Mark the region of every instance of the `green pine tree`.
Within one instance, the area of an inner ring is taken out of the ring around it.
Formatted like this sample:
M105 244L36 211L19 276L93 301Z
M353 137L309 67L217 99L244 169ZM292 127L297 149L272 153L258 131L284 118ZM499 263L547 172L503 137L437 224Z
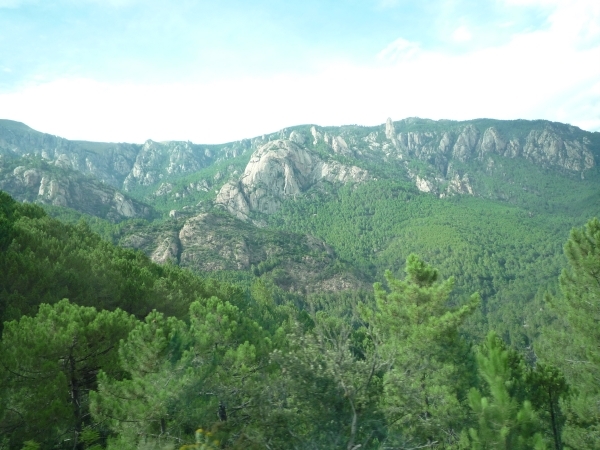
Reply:
M458 333L459 326L479 305L479 296L475 293L465 305L452 309L447 304L454 285L453 278L438 283L438 272L413 254L406 261L406 279L397 281L388 271L386 276L390 289L389 293L380 284L375 285L376 308L372 311L365 307L362 310L364 320L369 323L376 340L381 343L379 351L389 367L383 378L382 406L390 425L390 439L395 439L401 445L416 447L423 445L450 446L457 440L465 418L465 411L461 404L469 387L469 349Z
M547 448L539 428L541 428L530 401L519 401L524 395L524 384L522 363L514 351L507 349L504 343L491 331L477 356L478 369L488 394L484 396L480 390L473 388L469 393L469 403L478 420L478 427L469 429L470 444L462 443L463 447L475 450L542 450Z
M371 340L357 315L352 311L342 311L340 307L316 311L310 303L310 326L297 324L288 336L290 345L287 351L275 350L271 357L282 367L281 382L287 395L281 409L293 417L288 426L295 438L293 444L307 448L334 448L359 449L380 448L375 442L385 436L385 418L378 409L378 401L381 395L381 377L386 364L376 350L376 343Z
M534 408L545 425L545 433L552 442L555 450L563 450L562 437L562 430L564 425L565 419L564 415L560 406L560 399L568 399L570 391L569 387L564 376L557 368L538 362L535 367L528 370L526 376L526 382L527 396L531 401Z
M229 445L235 442L241 448L256 448L255 441L260 440L267 430L262 428L261 399L269 387L268 373L263 370L271 348L263 330L254 322L245 318L236 306L214 297L193 302L190 307L189 324L154 311L130 333L119 349L120 365L126 376L116 377L103 373L98 376L99 382L98 391L92 394L92 413L96 420L107 424L112 433L110 449L134 449L141 445L160 446L169 444L176 445L191 441L198 426L215 432L215 439Z
M0 414L0 434L10 437L11 445L29 440L40 442L46 446L82 448L78 443L85 425L90 423L88 398L90 391L96 388L96 375L100 369L114 375L118 374L117 351L120 339L124 338L133 327L136 319L120 310L99 312L95 308L76 306L65 299L53 305L42 304L37 315L33 317L24 316L18 321L6 322L0 345L0 371L2 399Z
M600 449L600 325L600 244L600 220L592 219L581 229L573 229L564 249L568 265L559 278L560 295L547 295L547 301L556 316L555 322L545 328L537 348L541 358L561 370L572 389L572 396L561 404L567 419L563 433L564 443L574 449Z
M135 448L139 443L170 444L176 443L181 430L177 426L179 420L187 413L181 410L180 399L185 393L185 388L191 384L191 362L192 356L189 352L190 342L188 327L181 321L174 318L167 318L161 313L155 311L150 314L132 330L119 349L119 360L121 369L125 372L126 377L112 377L104 371L98 375L98 391L91 394L91 411L97 421L105 423L117 437L111 448Z

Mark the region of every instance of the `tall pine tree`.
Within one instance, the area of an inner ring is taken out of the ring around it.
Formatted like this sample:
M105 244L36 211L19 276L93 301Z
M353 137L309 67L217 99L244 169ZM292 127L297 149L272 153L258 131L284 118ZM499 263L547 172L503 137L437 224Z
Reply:
M479 296L475 293L464 306L452 309L447 305L454 283L453 278L438 283L438 272L415 255L409 255L406 264L406 276L404 280L395 279L388 271L386 276L390 291L386 291L380 284L375 285L376 307L373 311L363 307L363 319L369 323L374 335L381 345L382 358L388 361L389 367L383 378L382 407L386 414L391 429L387 439L395 445L412 447L427 446L447 447L457 441L465 414L461 403L466 395L469 384L469 349L458 333L459 326L479 305Z
M507 349L503 342L493 332L488 335L485 343L477 355L478 370L484 382L484 391L488 394L484 396L480 390L473 388L469 394L469 403L477 418L478 426L469 430L470 445L463 441L463 448L469 448L473 450L545 450L546 446L541 433L541 427L530 401L523 399L525 395L523 362L519 356L512 350Z
M565 246L565 254L569 265L559 277L560 295L555 296L547 295L547 301L556 315L556 321L544 330L543 337L538 346L538 350L542 359L561 369L568 383L572 386L574 394L568 403L563 403L564 409L567 419L563 434L564 443L575 449L600 449L600 257L600 220L592 219L582 229L573 229Z

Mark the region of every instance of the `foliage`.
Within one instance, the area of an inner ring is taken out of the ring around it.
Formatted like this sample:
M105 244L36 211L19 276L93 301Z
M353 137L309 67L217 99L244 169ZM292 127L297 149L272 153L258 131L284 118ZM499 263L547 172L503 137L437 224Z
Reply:
M386 435L386 421L377 404L382 394L382 374L387 365L375 348L376 343L368 336L356 311L352 310L344 312L338 305L317 311L312 303L309 314L311 321L305 324L296 323L288 337L290 351L274 350L271 358L281 366L281 384L287 395L281 409L283 414L296 416L289 426L296 448L377 448Z
M563 371L567 382L574 388L574 396L569 402L564 404L567 421L564 432L565 443L573 448L584 449L597 449L600 444L600 410L598 406L600 399L600 331L598 327L600 316L600 287L598 283L600 275L600 220L592 219L582 228L574 228L565 246L565 255L568 261L568 267L560 275L560 295L548 295L547 300L556 315L555 322L544 330L543 339L539 343L539 348L542 358Z
M469 403L478 421L478 428L470 428L469 435L471 443L469 447L474 450L494 449L509 450L529 449L542 450L547 448L540 431L540 425L530 401L523 398L522 362L514 352L508 349L494 333L489 333L485 343L477 355L477 360L479 372L484 382L488 396L483 396L480 390L473 388L469 393Z
M98 392L92 394L92 412L95 419L107 425L113 434L119 438L114 448L126 446L133 448L144 442L178 443L185 440L195 429L194 424L201 423L208 429L215 429L216 439L240 446L243 441L249 446L262 436L253 432L253 427L261 421L260 414L256 418L250 411L260 407L265 372L260 370L265 363L271 348L271 341L265 333L254 321L246 319L235 305L213 298L195 301L190 307L190 325L154 311L131 332L119 350L120 367L127 375L124 379L114 378L103 372L99 376Z
M362 276L374 281L383 278L386 269L395 274L401 273L406 257L415 252L437 267L443 276L456 278L451 302L474 291L481 293L482 309L466 322L465 331L475 339L483 339L490 329L494 329L511 344L523 349L530 346L537 333L537 327L523 327L523 323L532 323L537 313L533 303L539 289L554 283L564 262L561 249L565 231L575 224L588 206L573 206L573 210L534 213L509 204L479 198L455 197L441 199L419 193L401 182L381 180L360 185L322 192L316 189L308 192L304 198L284 203L281 210L270 218L271 224L281 229L315 235L331 245L339 258ZM580 200L568 198L556 203L576 205ZM570 192L575 187L561 186L563 191Z
M141 253L118 248L103 240L84 223L65 225L33 205L19 204L0 192L0 317L4 322L0 351L0 449L133 449L220 448L229 449L400 448L490 449L597 448L600 355L597 330L600 264L600 222L594 219L572 233L564 251L569 265L559 279L560 295L547 295L550 311L541 302L541 292L563 261L556 253L556 240L568 220L559 214L551 218L526 214L518 207L472 199L438 199L420 194L400 183L385 181L368 186L309 193L320 201L284 205L293 215L277 217L281 229L308 228L332 241L346 268L351 266L377 280L384 272L387 285L376 283L373 292L292 294L278 286L283 260L305 252L301 240L288 243L288 254L271 254L245 275L223 272L207 279L172 265L157 266ZM290 232L266 231L254 234L260 239L288 239ZM409 252L421 249L440 269ZM498 333L479 339L490 328L498 328ZM483 299L467 294L480 287Z
M369 323L376 342L380 343L378 350L382 359L390 365L383 377L383 394L380 401L389 423L396 445L415 447L452 445L457 439L465 419L465 415L461 405L469 385L469 349L459 335L458 330L463 321L479 306L479 297L475 293L464 305L451 309L446 305L453 286L453 278L438 283L438 272L415 255L407 257L405 280L398 280L388 272L386 276L390 291L386 291L379 283L375 285L376 309L363 308L363 317Z
M155 308L171 315L182 317L186 315L190 304L195 298L215 296L234 299L242 295L242 291L226 283L201 279L187 271L171 265L162 266L152 263L148 257L139 252L120 248L104 241L83 222L73 225L66 225L47 216L40 207L29 204L19 204L0 191L0 225L2 229L0 261L0 330L3 321L20 318L24 314L35 314L38 305L42 303L53 304L63 298L68 298L76 304L109 309L121 308L142 318Z
M0 433L10 436L11 445L29 438L43 437L45 446L52 444L57 445L65 441L77 442L85 424L89 423L88 394L96 388L96 375L99 369L118 376L120 371L116 365L117 346L133 327L135 319L121 310L99 312L94 308L77 306L65 299L53 305L42 304L37 315L33 317L23 316L20 320L6 323L0 347L2 390L3 396L0 411Z

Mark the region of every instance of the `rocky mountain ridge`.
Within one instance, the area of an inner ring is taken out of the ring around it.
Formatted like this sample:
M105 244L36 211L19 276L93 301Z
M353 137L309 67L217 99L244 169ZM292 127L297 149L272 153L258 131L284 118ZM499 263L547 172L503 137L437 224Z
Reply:
M372 173L370 167L387 168L383 176L410 180L418 190L441 197L462 194L507 199L506 193L490 191L482 179L503 178L505 184L513 183L507 162L512 160L554 171L560 176L584 176L596 167L600 148L600 133L589 133L572 126L544 121L501 121L482 119L464 122L438 121L412 118L394 122L389 118L384 125L373 127L348 126L338 127L297 126L264 136L221 145L199 145L188 142L155 142L150 140L142 145L121 143L98 143L68 140L36 131L18 122L0 120L0 153L3 170L0 186L19 199L69 207L116 221L133 217L151 217L151 211L139 199L151 205L165 204L169 211L187 211L187 215L206 210L207 201L221 206L240 219L262 223L257 217L277 211L282 203L324 183L343 184L375 180L382 173ZM48 168L62 169L62 176L55 171L35 169L34 160ZM95 199L86 203L84 196Z
M402 162L408 176L422 192L437 192L441 196L459 193L474 194L465 165L486 170L495 164L494 156L513 159L522 158L535 165L564 173L577 174L582 177L597 165L596 159L600 153L598 133L588 133L571 126L543 121L534 122L516 121L512 129L509 122L485 120L477 120L466 123L443 121L438 122L419 119L407 119L396 122L389 119L378 129L360 135L350 127L341 127L337 137L329 131L322 131L314 127L310 129L314 146L322 142L334 153L362 160L377 160L389 162Z
M0 154L14 158L37 158L52 165L84 175L153 205L158 199L179 209L195 210L199 191L241 219L247 220L251 213L272 214L282 202L324 182L341 184L363 182L377 177L367 169L369 165L388 166L388 176L410 179L418 189L441 197L458 194L495 196L477 184L480 178L504 173L503 160L520 160L564 175L585 177L588 172L596 167L600 148L600 133L590 133L568 125L543 121L502 121L483 119L464 122L442 121L410 118L395 122L389 119L382 125L374 127L348 126L339 127L297 126L268 135L221 145L200 145L187 142L155 142L150 140L143 144L103 143L72 141L36 131L18 122L0 120ZM58 189L45 189L35 201L66 205L81 210L76 200L64 202L62 197L76 199L76 195L54 194ZM19 186L30 186L32 178L7 180L11 175L5 171L3 187L14 194ZM206 176L194 175L210 169L224 163L223 169ZM186 176L191 179L182 184L176 181ZM132 208L133 217L143 217ZM69 183L55 179L54 185ZM101 203L105 204L107 195L103 195ZM227 161L239 161L234 166ZM127 213L118 217L130 217Z
M269 142L255 151L243 173L222 186L214 201L242 220L249 220L253 214L271 214L277 211L284 200L296 197L322 182L343 184L364 182L375 178L363 167L365 163L385 164L396 169L396 176L409 178L420 192L435 193L440 197L463 194L502 198L507 197L501 192L491 192L479 182L482 177L506 176L505 161L522 159L536 167L556 171L563 175L585 177L585 173L597 167L594 153L599 154L598 138L595 146L591 139L594 135L566 125L542 122L533 127L528 123L511 129L501 122L484 120L446 125L438 122L409 119L397 122L388 119L384 126L371 130L365 127L322 128L314 126L295 127L292 131L283 130L285 138Z
M36 156L49 163L72 169L85 175L89 175L118 189L129 191L138 186L145 186L153 184L168 176L194 172L222 160L236 157L249 150L256 149L267 137L244 140L222 145L200 145L180 141L157 142L149 140L142 144L89 142L85 141L73 141L34 130L24 124L8 120L0 120L0 153L16 157Z
M0 189L10 193L13 197L21 201L26 201L55 206L71 208L84 213L114 222L119 222L126 219L135 218L151 219L157 215L152 207L134 199L110 185L103 183L92 177L83 175L69 167L62 167L58 164L53 165L26 157L20 158L12 158L5 155L0 155Z
M335 202L337 188L346 185L357 191L369 187L368 183L399 181L414 185L412 196L420 191L434 197L465 195L515 202L526 192L532 205L546 201L550 191L545 187L559 178L573 180L569 186L588 185L596 179L600 151L600 133L589 133L568 125L546 122L478 120L461 122L408 119L388 122L376 127L348 126L339 127L297 126L259 137L221 145L199 145L188 142L102 143L71 141L39 132L19 123L0 120L0 188L20 200L65 207L116 222L137 218L164 218L156 222L125 221L117 238L121 245L142 250L158 263L172 262L197 271L248 271L270 277L280 286L291 291L360 289L366 285L349 271L324 241L304 235L253 226L274 225L269 216L282 210L285 203L304 198ZM370 233L369 226L362 223L359 233ZM537 184L530 183L529 175L535 173ZM231 214L215 211L215 205ZM376 212L368 208L367 217ZM291 228L303 234L306 230Z

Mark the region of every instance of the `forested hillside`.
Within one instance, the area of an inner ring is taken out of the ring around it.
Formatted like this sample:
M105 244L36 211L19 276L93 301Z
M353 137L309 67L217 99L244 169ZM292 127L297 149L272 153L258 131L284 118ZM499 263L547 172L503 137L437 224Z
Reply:
M373 299L352 295L288 296L266 280L257 279L247 292L223 282L208 281L175 266L157 266L141 253L120 249L100 239L84 224L69 226L48 217L39 207L19 204L3 193L0 203L3 331L0 346L0 427L2 448L134 448L412 448L419 447L469 449L598 448L598 338L595 328L599 295L596 277L600 266L600 222L593 220L573 231L565 247L566 263L556 295L548 295L539 315L541 332L531 352L524 355L512 349L492 331L482 340L471 340L462 333L464 323L482 306L479 293L451 301L455 288L454 278L443 279L437 270L415 255L409 255L400 279L386 272L384 284L375 284Z
M600 265L599 191L600 134L553 122L476 120L464 122L407 119L374 127L322 127L303 125L247 140L212 146L180 142L133 144L71 141L41 133L13 121L0 121L0 189L0 257L0 449L344 448L349 449L596 449L600 441L598 299L597 275Z

